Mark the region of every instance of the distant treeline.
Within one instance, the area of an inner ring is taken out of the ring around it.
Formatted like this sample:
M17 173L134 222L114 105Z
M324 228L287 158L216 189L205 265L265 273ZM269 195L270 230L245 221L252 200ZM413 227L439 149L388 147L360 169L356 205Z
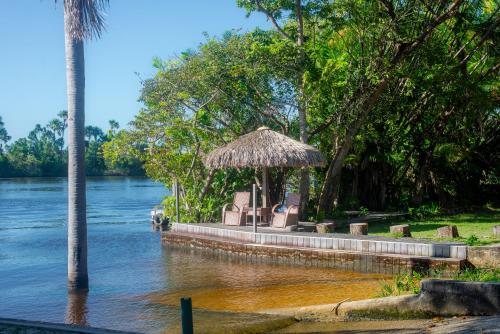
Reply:
M62 111L44 127L38 124L27 136L10 143L10 138L0 115L0 177L54 177L67 175L67 148L64 138L67 125L67 111ZM139 176L144 175L143 163L135 157L125 156L118 158L108 159L104 153L105 146L120 132L118 121L109 120L109 129L105 132L101 128L89 125L85 128L86 146L85 158L86 162L86 174L90 176L111 175L130 175Z

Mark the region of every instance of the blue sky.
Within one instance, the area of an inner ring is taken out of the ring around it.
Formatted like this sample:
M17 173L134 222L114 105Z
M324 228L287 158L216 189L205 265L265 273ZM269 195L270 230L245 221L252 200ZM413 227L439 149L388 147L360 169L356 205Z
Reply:
M142 105L137 102L140 86L136 71L143 79L155 74L151 65L153 57L169 58L204 41L203 32L218 36L230 29L252 30L256 27L269 28L269 24L262 15L254 14L247 19L244 10L236 6L236 0L111 0L106 16L107 28L101 39L86 43L86 124L99 126L106 130L108 119L116 119L122 127L131 121ZM66 92L62 0L55 5L53 0L0 0L0 114L10 135L15 139L26 136L36 123L45 124L61 110L66 109Z

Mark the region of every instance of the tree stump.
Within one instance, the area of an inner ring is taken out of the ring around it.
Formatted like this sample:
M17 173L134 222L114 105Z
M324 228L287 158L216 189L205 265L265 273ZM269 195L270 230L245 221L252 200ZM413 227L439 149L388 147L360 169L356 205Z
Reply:
M441 227L437 229L437 233L438 237L443 238L455 238L459 237L458 231L456 226L452 225L448 225L448 226Z
M493 227L493 234L495 237L499 237L500 235L500 225L497 225Z
M350 224L350 233L353 235L367 235L368 233L368 223L352 223L354 224Z
M390 233L392 234L396 234L401 235L404 237L411 237L410 227L408 224L404 224L402 225L398 225L390 226Z
M323 220L322 223L316 224L316 229L317 233L330 233L334 232L335 228L335 224L333 221Z

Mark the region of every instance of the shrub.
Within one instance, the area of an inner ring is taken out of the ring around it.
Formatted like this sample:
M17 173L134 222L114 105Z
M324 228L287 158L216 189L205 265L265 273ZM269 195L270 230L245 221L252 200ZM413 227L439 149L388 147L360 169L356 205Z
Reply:
M472 234L472 235L465 239L464 242L466 244L470 246L480 245L481 243L479 239L476 235Z
M366 207L361 206L359 209L360 215L360 216L364 216L368 215L369 211Z
M440 206L435 203L428 203L430 204L425 204L420 206L416 208L408 207L408 212L412 217L420 219L427 217L433 216L439 214L441 211Z
M500 282L500 269L492 269L470 268L466 268L466 269L456 274L453 279L467 281L492 282Z
M384 281L381 285L381 289L377 296L378 297L397 296L403 294L418 294L420 290L420 283L423 278L422 274L414 271L412 272L406 272L396 275L391 282Z

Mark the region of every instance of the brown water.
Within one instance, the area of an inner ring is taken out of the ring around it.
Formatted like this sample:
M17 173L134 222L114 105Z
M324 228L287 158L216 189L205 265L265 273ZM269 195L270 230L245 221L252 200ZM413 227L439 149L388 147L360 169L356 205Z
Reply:
M152 231L149 221L149 211L169 190L144 178L90 178L87 185L90 292L84 295L68 295L66 289L66 180L61 178L49 179L20 179L0 180L0 317L70 323L91 326L151 333L178 332L179 316L179 298L186 295L193 298L197 333L216 328L221 324L257 323L267 317L247 314L256 310L338 302L347 298L354 300L372 297L378 289L382 276L308 267L246 263L241 260L215 257L190 250L161 246L159 233ZM237 315L220 312L238 312Z
M173 289L173 291L160 291L149 294L143 297L149 302L157 304L173 306L178 304L181 296L191 296L193 300L193 307L215 311L252 312L265 309L280 308L335 303L348 298L352 300L359 300L373 297L380 289L380 280L388 277L383 275L349 272L327 268L308 267L266 264L251 264L235 259L216 261L211 257L200 252L183 250L172 248L166 248L173 253L183 253L190 262L179 264L182 268L191 267L193 275L184 276L183 284L188 288Z

